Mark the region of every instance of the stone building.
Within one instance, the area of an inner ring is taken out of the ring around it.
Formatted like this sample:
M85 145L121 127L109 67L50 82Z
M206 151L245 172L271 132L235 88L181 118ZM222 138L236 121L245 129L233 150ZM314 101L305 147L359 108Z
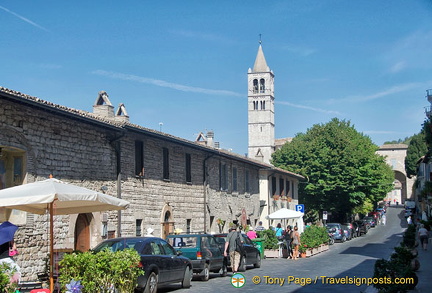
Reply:
M120 236L143 236L147 227L155 229L155 235L163 237L177 229L186 232L226 232L230 223L255 226L257 222L272 206L273 195L286 195L287 201L296 199L298 181L304 177L274 167L268 164L220 149L214 141L214 134L202 135L194 142L130 123L125 105L121 104L116 111L106 92L100 92L93 105L93 113L69 108L5 88L0 87L0 189L45 179L52 175L58 179L125 199L131 203L126 211L79 214L55 217L55 251L88 250L103 239ZM24 280L36 279L36 273L44 271L48 247L48 215L42 216L15 210L11 212L3 209L0 213L0 221L8 220L19 225L16 241L21 253L17 259L23 270Z

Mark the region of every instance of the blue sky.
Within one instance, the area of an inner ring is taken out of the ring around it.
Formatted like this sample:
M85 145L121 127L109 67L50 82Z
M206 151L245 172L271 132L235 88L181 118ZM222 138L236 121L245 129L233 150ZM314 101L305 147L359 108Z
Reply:
M114 106L124 102L131 122L193 141L200 132L213 130L222 147L240 154L247 153L247 69L253 66L258 48L259 34L262 34L262 45L268 65L275 72L275 117L277 138L292 137L318 123L327 123L334 117L351 121L357 130L369 136L376 145L418 133L425 118L424 107L430 105L425 97L427 89L432 88L432 2L424 0L352 1L277 1L186 1L60 1L0 0L0 85L68 107L90 111L99 91L106 90Z

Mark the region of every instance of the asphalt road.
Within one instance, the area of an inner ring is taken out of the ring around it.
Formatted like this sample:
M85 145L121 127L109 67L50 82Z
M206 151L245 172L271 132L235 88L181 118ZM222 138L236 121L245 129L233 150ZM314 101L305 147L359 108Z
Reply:
M390 207L387 211L387 222L385 226L378 226L369 230L368 234L344 243L334 243L329 250L305 259L292 260L282 259L263 259L261 268L255 269L249 269L243 273L245 280L244 286L236 289L231 283L231 273L226 277L220 277L216 274L212 275L210 280L206 282L194 280L190 289L181 289L180 285L174 284L160 289L159 292L191 293L202 292L295 292L303 293L314 292L363 292L369 287L365 284L360 285L350 284L336 284L336 282L358 282L363 278L372 278L375 260L382 258L387 259L398 245L402 238L402 234L406 227L406 221L403 215L403 207ZM312 284L304 284L310 282Z

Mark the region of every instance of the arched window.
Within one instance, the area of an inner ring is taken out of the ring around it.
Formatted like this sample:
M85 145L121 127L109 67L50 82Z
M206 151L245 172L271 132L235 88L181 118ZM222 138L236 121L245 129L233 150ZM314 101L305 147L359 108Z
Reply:
M265 81L264 79L260 79L260 93L264 93L265 91Z
M253 93L258 93L258 81L259 80L255 79L253 81Z
M265 101L263 101L262 104L262 110L265 110Z
M253 101L253 110L258 110L258 102L257 101Z

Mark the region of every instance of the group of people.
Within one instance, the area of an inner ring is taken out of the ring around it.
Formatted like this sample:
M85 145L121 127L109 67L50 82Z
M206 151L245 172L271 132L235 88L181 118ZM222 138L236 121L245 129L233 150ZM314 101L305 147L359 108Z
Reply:
M299 247L301 243L300 234L298 231L298 227L296 225L293 229L289 224L284 230L281 225L282 224L278 223L275 229L275 233L278 240L286 245L288 253L288 259L292 259L296 261L299 256Z

